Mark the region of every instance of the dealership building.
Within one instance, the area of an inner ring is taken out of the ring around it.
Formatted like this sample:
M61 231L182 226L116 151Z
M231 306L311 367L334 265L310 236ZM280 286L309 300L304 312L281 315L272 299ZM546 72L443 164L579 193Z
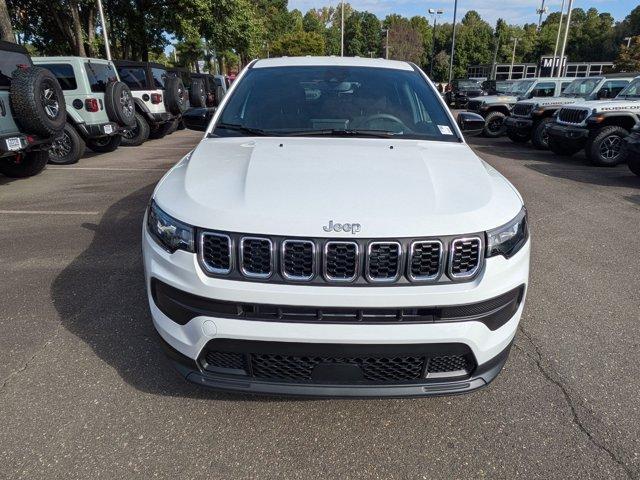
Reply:
M540 59L539 63L516 63L512 65L510 63L486 64L468 66L467 73L468 78L492 78L493 68L495 66L495 79L500 80L530 78L550 76L553 60L553 56L545 56ZM590 62L569 62L566 56L562 62L562 72L561 76L568 77L583 77L600 75L609 72L613 66L613 62L604 61ZM556 58L556 69L561 59Z

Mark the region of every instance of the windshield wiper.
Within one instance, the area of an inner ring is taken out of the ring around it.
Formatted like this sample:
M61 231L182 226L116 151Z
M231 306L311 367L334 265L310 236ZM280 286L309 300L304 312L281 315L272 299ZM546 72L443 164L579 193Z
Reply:
M238 124L221 123L216 125L214 131L219 128L222 129L235 131L255 136L266 136L272 134L264 130L249 127Z
M383 138L389 138L399 134L393 132L384 130L360 129L318 129L316 130L284 131L278 133L284 136L334 136L338 137L349 136L361 136Z

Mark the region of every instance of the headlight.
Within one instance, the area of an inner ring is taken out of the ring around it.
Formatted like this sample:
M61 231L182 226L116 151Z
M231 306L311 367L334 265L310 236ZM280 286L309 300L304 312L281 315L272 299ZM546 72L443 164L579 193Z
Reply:
M191 252L195 252L194 245L194 228L173 218L161 210L153 199L150 204L147 216L147 228L152 237L164 248L172 253L179 249Z
M523 207L519 214L510 222L500 227L487 232L487 257L502 255L506 258L509 258L519 251L526 242L528 237L527 213L525 208Z

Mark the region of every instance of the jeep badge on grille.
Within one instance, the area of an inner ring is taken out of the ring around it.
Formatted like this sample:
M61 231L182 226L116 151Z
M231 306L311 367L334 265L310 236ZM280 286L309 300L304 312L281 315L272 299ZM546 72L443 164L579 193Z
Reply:
M359 233L361 230L361 225L358 223L346 223L342 224L338 223L334 223L333 220L330 220L328 225L323 226L323 230L326 232L345 232L355 234Z

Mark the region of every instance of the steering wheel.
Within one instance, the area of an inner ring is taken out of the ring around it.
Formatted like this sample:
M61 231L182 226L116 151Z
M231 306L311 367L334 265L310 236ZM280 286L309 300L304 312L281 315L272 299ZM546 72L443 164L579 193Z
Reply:
M402 120L391 114L382 113L378 114L374 114L369 116L365 118L359 122L360 126L366 126L374 121L379 120L383 120L390 121L396 124L400 127L399 131L412 131L404 123Z

